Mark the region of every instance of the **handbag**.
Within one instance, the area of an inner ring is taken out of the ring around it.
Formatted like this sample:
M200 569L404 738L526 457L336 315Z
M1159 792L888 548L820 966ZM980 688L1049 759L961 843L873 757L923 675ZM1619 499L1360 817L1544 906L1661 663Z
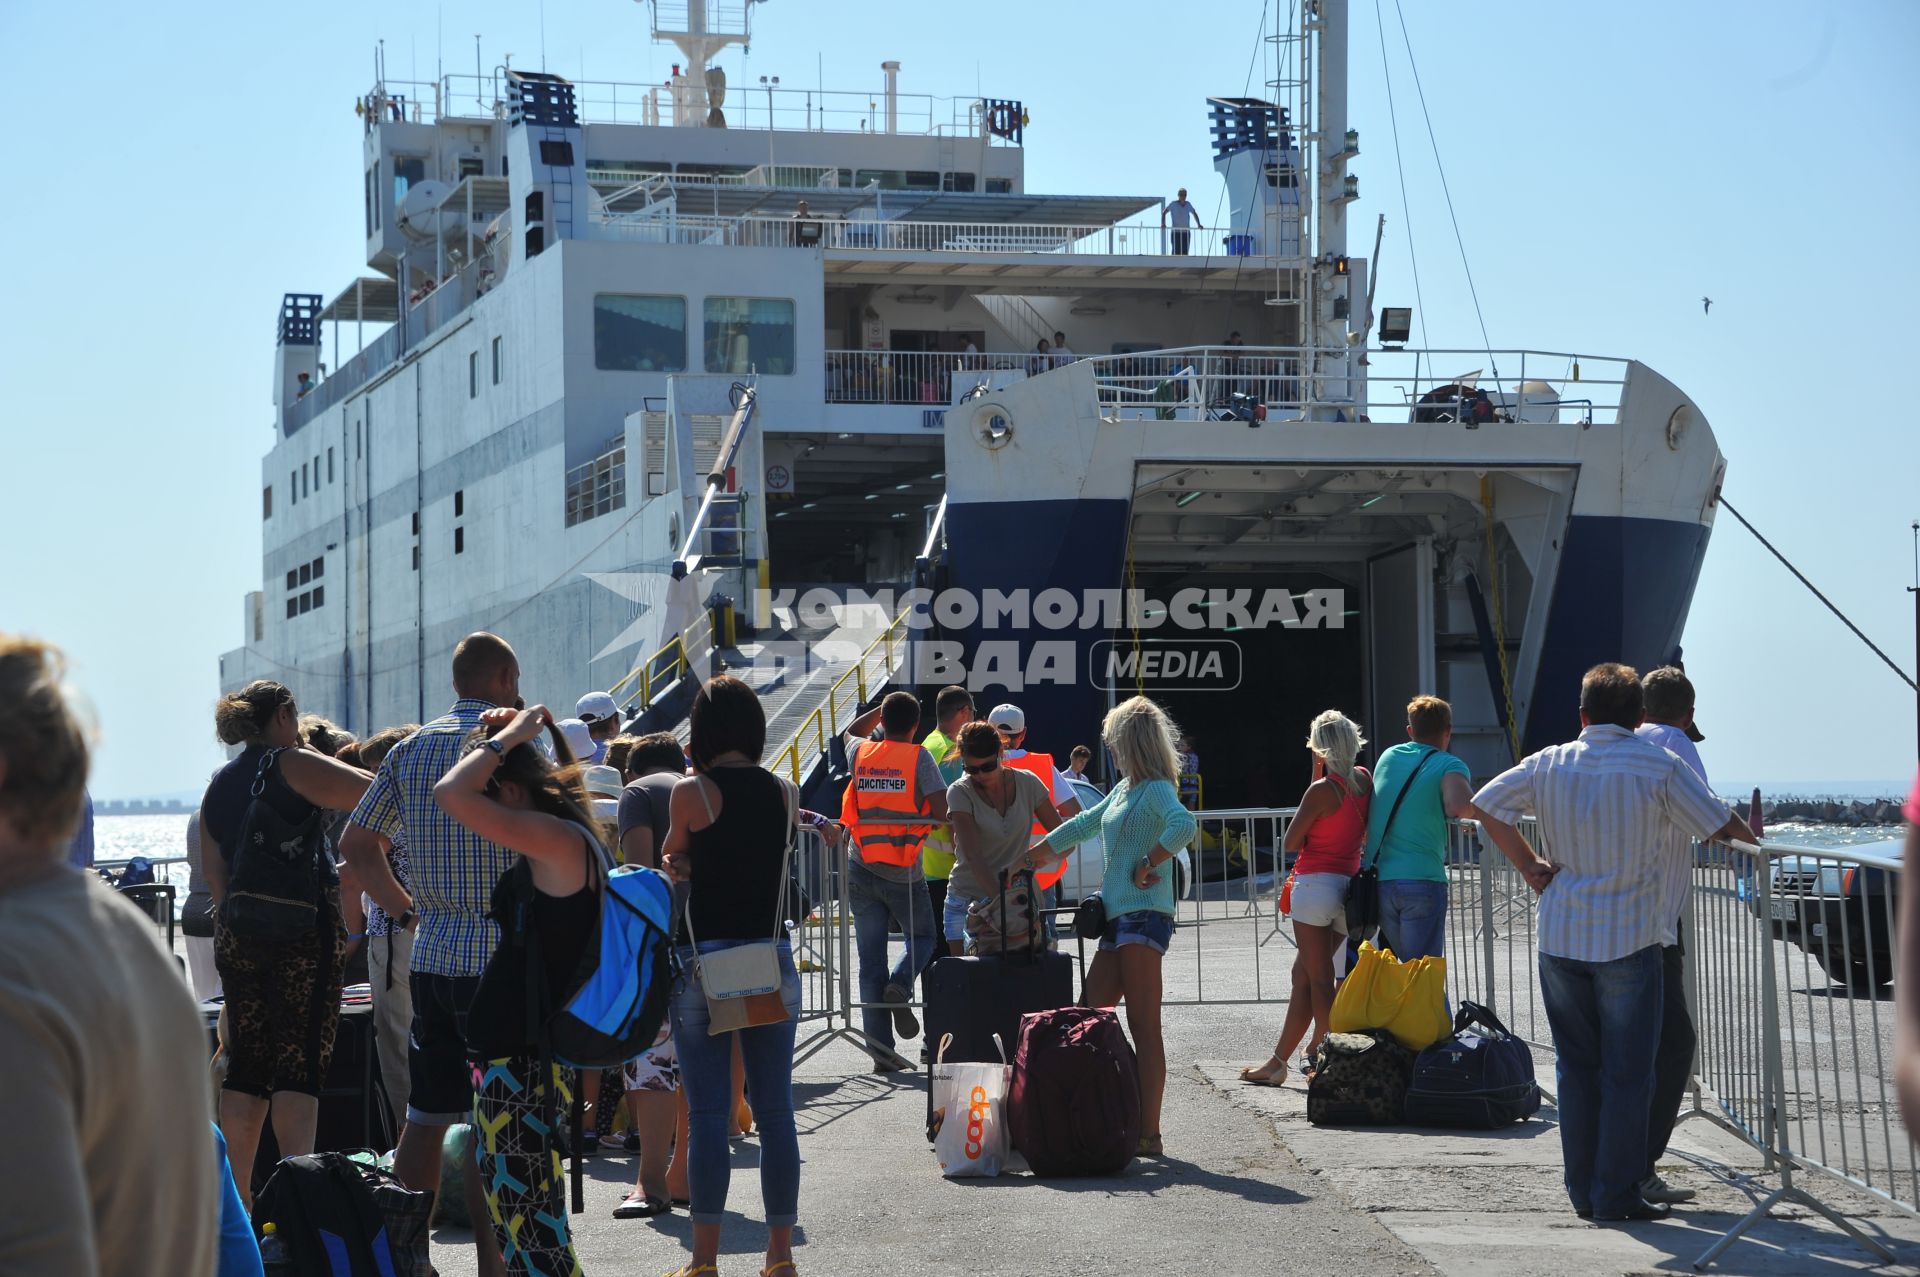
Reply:
M1403 784L1390 809L1388 818L1382 828L1380 843L1374 848L1373 855L1349 880L1343 904L1349 937L1364 940L1370 938L1378 931L1380 921L1379 882L1376 862L1402 802L1422 769L1439 750L1431 747Z
M1080 901L1075 911L1072 925L1074 934L1081 940L1099 940L1105 931L1108 916L1101 892L1093 892Z
M789 1016L782 993L783 978L778 946L786 931L786 902L790 881L790 867L797 833L798 793L786 780L778 778L787 808L787 837L779 877L780 887L776 902L773 936L765 941L754 941L700 955L689 912L686 919L688 939L696 949L695 968L708 1007L710 1037L787 1020ZM703 784L698 788L711 820L715 816Z
M1388 1031L1404 1048L1419 1052L1453 1032L1453 1023L1445 1004L1445 959L1426 956L1404 964L1389 951L1377 949L1369 942L1361 942L1358 959L1337 991L1329 1016L1328 1030L1340 1034L1378 1029Z

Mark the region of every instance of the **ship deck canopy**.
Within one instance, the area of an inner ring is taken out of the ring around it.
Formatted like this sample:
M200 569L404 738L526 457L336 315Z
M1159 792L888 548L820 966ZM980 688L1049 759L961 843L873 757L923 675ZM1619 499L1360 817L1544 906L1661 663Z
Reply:
M325 305L318 317L320 322L362 322L391 325L399 319L399 286L395 280L381 276L367 276L356 280Z

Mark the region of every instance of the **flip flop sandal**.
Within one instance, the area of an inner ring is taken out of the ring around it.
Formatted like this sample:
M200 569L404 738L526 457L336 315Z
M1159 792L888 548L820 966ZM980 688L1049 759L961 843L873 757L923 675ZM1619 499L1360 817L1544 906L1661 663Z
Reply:
M781 1261L761 1270L761 1277L772 1277L781 1270L797 1274L797 1268L792 1260Z
M1268 1087L1279 1087L1283 1085L1289 1073L1289 1067L1284 1063L1279 1063L1270 1058L1266 1065L1242 1070L1240 1081L1248 1085ZM1268 1066L1275 1065L1263 1077L1249 1076Z
M613 1211L613 1217L617 1219L649 1218L670 1212L672 1208L670 1202L662 1198L629 1193Z
M708 1274L718 1275L719 1271L716 1265L708 1264L696 1266L688 1264L663 1275L663 1277L703 1277Z

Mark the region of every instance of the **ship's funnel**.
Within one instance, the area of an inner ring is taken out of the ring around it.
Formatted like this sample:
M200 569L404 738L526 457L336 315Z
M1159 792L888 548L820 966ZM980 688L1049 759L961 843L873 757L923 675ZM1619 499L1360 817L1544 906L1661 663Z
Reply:
M897 133L897 116L898 98L897 87L900 62L896 60L887 60L880 65L885 75L884 103L885 107L885 133L892 134Z

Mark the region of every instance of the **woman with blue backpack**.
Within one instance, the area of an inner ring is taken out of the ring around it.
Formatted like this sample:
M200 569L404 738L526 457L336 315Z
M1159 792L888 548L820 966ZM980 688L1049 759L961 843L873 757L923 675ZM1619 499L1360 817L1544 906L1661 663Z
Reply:
M561 1148L553 1116L569 1105L572 1069L560 1065L539 1039L540 1010L561 1004L597 933L608 861L575 768L557 769L532 742L544 729L559 734L545 706L516 711L502 707L485 712L460 761L435 785L435 799L445 811L473 833L518 853L521 859L502 877L493 895L493 916L504 936L483 973L468 1016L468 1040L475 1072L474 1117L478 1165L490 1214L509 1274L566 1277L579 1271L564 1205Z

